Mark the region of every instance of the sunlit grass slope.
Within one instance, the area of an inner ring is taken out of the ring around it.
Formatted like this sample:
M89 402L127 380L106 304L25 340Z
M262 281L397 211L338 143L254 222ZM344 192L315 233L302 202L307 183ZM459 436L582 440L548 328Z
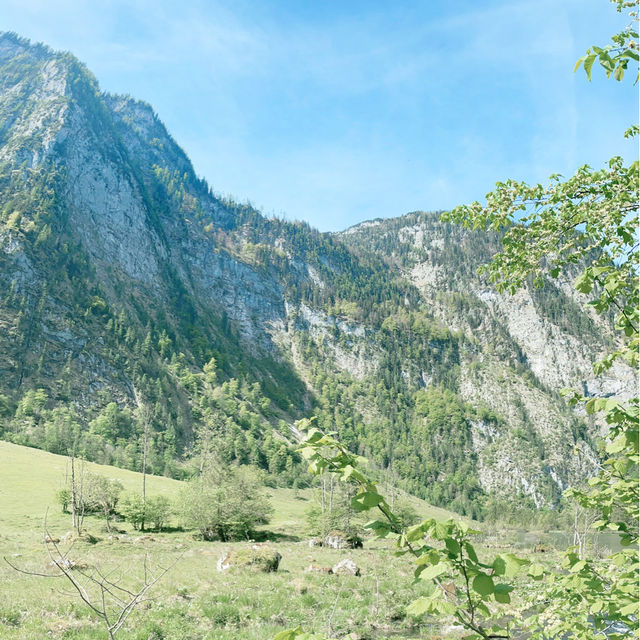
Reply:
M65 486L70 470L69 458L39 450L0 441L0 532L0 536L11 536L18 533L22 539L32 532L41 537L45 515L50 526L57 528L65 522L69 522L69 517L61 515L59 506L55 502L55 493ZM284 488L268 488L266 491L274 508L273 518L268 528L280 534L299 535L304 533L306 511L313 499L311 490L296 491ZM89 463L78 462L86 471L118 479L127 491L140 491L142 486L142 474L120 468ZM165 495L176 500L183 482L168 478L147 475L147 495ZM406 496L402 499L408 501L421 516L445 518L451 516L449 512L429 505L420 499Z
M177 564L153 590L154 601L135 611L120 637L136 640L160 639L167 640L263 640L288 627L303 626L326 634L330 625L344 635L354 629L366 629L369 637L384 638L389 632L397 639L415 634L415 622L405 614L406 604L422 593L422 586L413 586L411 559L394 557L389 543L367 541L363 550L309 549L305 539L305 512L314 502L313 490L265 489L275 510L271 523L267 527L282 558L278 573L235 572L222 574L216 568L217 559L229 548L246 548L247 542L225 543L202 541L190 531L177 530L143 536L124 521L115 523L126 535L110 536L99 516L88 517L85 526L98 539L94 545L83 539L71 544L63 542L59 546L75 561L112 574L132 585L139 585L146 559L155 568ZM52 570L43 538L45 513L49 532L57 537L71 530L71 518L55 502L55 493L64 486L69 469L68 458L0 441L0 640L40 640L44 637L100 640L106 637L100 622L61 580L37 577ZM141 474L117 468L86 463L86 470L119 480L129 492L141 490ZM329 568L344 557L352 557L362 569L361 577L342 577L306 572L310 563ZM164 494L177 500L182 482L161 477L147 476L147 495ZM422 517L451 515L416 499L405 497ZM33 577L16 571L9 564L39 574Z

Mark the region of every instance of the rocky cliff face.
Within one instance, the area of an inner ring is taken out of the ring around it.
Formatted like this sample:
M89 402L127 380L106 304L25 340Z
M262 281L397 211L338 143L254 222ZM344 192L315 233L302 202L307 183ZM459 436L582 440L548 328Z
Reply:
M512 296L497 293L476 271L498 248L498 239L488 234L474 234L439 222L434 214L415 213L390 221L375 221L356 226L341 234L347 244L361 251L375 251L384 255L387 262L420 291L424 305L446 326L465 335L472 348L464 352L460 364L459 393L470 405L487 407L505 420L497 427L475 420L472 425L473 448L478 456L479 478L484 490L528 495L538 507L546 503L539 491L541 484L550 483L559 492L589 474L597 459L592 449L576 436L580 419L570 415L557 395L562 388L574 388L598 395L630 395L634 387L634 371L621 365L603 377L594 375L592 364L610 349L614 341L612 326L586 311L587 298L575 293L570 283L548 281L542 291L529 286ZM585 433L598 431L594 424Z
M111 402L123 410L142 394L153 405L158 458L183 458L211 436L223 440L230 435L246 443L257 448L295 439L294 419L314 413L323 427L337 429L345 441L406 481L411 491L467 511L485 495L526 495L537 507L553 503L563 488L593 470L592 426L571 413L557 396L559 387L573 385L603 393L629 384L629 372L619 371L616 379L595 380L589 365L612 339L608 328L587 315L581 301L552 286L543 293L527 290L512 298L499 295L476 274L476 267L496 250L498 239L441 225L436 214L412 214L392 221L364 223L341 234L320 234L304 225L266 219L252 209L218 197L195 174L190 162L149 106L127 97L102 94L90 73L73 58L8 34L0 35L0 359L5 437L50 447L36 409L26 410L24 398L41 387L49 411L72 405L81 429L97 434L116 452L127 446L91 426ZM257 385L265 401L240 391L234 382ZM255 410L255 419L242 414L241 408ZM202 404L207 392L216 400Z

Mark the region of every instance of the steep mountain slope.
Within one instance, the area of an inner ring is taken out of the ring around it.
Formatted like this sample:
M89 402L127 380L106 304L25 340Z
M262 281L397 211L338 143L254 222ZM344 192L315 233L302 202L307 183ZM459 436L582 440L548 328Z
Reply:
M102 94L90 73L73 57L4 33L0 38L0 422L3 438L63 453L75 445L96 461L138 468L146 439L153 471L181 476L205 454L256 465L271 473L272 482L309 482L291 445L299 435L293 421L310 414L420 497L478 516L490 499L528 496L537 507L555 503L563 487L587 475L595 464L588 425L569 411L555 393L568 382L605 393L611 381L594 381L589 371L590 354L605 348L609 328L597 323L567 291L549 288L512 299L498 295L475 274L475 267L497 249L497 238L464 232L438 222L436 214L413 214L391 221L366 223L340 234L322 234L303 224L265 218L251 207L219 198L197 174L150 107L127 97Z
M513 296L501 295L476 271L499 249L499 238L485 233L474 233L440 222L438 215L417 212L392 220L377 220L358 225L340 234L344 242L358 252L374 252L384 257L391 270L399 273L417 288L430 312L452 331L459 331L471 347L463 352L459 363L458 390L465 402L488 409L499 419L494 426L476 420L471 426L473 449L477 456L480 483L486 491L524 492L539 506L543 501L538 488L546 481L561 489L588 473L595 460L593 453L584 443L597 431L597 425L586 426L577 416L570 416L556 393L563 387L578 388L591 395L611 395L633 389L634 372L623 366L617 367L606 377L595 377L591 365L613 345L612 325L585 310L586 298L577 294L570 282L561 282L559 287L549 279L542 289L530 286Z

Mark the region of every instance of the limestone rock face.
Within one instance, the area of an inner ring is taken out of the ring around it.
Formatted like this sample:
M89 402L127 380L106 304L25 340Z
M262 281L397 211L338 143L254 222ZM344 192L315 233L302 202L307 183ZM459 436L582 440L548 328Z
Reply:
M485 491L506 498L521 496L539 508L555 503L563 490L591 474L598 464L592 440L605 426L594 423L587 428L588 437L576 439L575 431L585 415L578 410L572 413L555 394L565 386L590 395L631 397L635 392L635 372L620 363L602 376L596 376L591 365L611 349L617 339L610 322L594 314L586 305L588 299L571 286L577 274L567 273L564 279L549 279L542 290L527 286L513 295L499 294L478 270L500 248L497 236L473 232L439 222L437 215L417 212L402 217L357 225L340 235L348 245L362 251L377 251L419 290L423 303L444 329L460 336L466 345L458 353L455 366L459 368L458 393L468 404L489 410L492 420L471 420L468 455L475 458L479 482ZM409 364L405 375L419 376L427 388L436 382L429 368L412 371Z

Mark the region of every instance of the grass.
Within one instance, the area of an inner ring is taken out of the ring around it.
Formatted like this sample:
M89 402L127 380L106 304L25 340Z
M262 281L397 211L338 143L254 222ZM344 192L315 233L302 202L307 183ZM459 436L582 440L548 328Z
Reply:
M69 517L59 513L59 506L55 504L55 493L64 486L70 473L69 458L40 450L0 441L0 536L10 536L11 532L19 532L19 538L24 539L26 533L33 534L38 541L42 536L44 518L46 513L49 526L54 528L63 527L66 521L70 529ZM311 490L296 490L284 488L268 488L266 492L274 508L274 513L268 528L271 532L285 536L301 537L305 535L305 512L313 499ZM143 477L139 473L115 467L84 462L86 471L118 479L127 491L141 491ZM167 477L147 475L147 496L162 495L175 499L184 483ZM447 518L453 516L451 512L432 506L420 499L403 494L402 499L409 503L421 517Z
M65 479L70 475L70 463L67 457L5 442L0 442L0 527L0 535L11 537L12 533L19 532L20 540L33 535L37 539L42 539L43 523L46 513L49 525L53 527L63 526L64 521L69 521L67 528L71 528L69 518L59 513L60 509L55 503L55 493L65 487ZM127 470L87 462L83 463L87 471L118 479L123 485L126 491L140 491L142 485L141 474ZM147 476L147 492L151 495L160 494L175 498L182 483L165 477Z
M442 636L442 631L435 621L416 621L407 616L405 607L427 587L424 583L413 585L413 563L409 557L395 557L386 541L366 540L364 550L337 550L307 547L303 515L313 499L311 490L267 489L275 512L266 532L277 541L271 543L283 557L278 571L270 574L240 569L221 574L216 566L219 557L231 549L247 549L247 543L204 543L188 531L153 533L144 538L122 521L115 525L127 533L117 538L110 538L100 517L88 516L85 528L100 540L93 545L81 540L71 546L61 545L72 560L121 578L124 585L135 586L142 578L146 557L154 568L176 565L152 590L154 599L135 611L117 638L137 640L267 640L280 630L297 626L339 638L379 639ZM54 501L55 492L64 486L69 463L65 457L0 441L0 554L21 569L45 574L51 571L43 539L43 524L45 513L50 534L60 536L71 529L70 515L61 513ZM70 590L64 579L28 576L15 571L5 562L0 562L0 640L41 640L45 638L96 640L108 637L94 614ZM130 471L87 463L87 470L119 479L127 491L141 490L141 475ZM339 576L306 572L310 564L329 568L345 557L351 557L363 571L361 577ZM147 476L147 494L176 497L183 483L168 478ZM422 517L447 517L452 514L407 497Z

